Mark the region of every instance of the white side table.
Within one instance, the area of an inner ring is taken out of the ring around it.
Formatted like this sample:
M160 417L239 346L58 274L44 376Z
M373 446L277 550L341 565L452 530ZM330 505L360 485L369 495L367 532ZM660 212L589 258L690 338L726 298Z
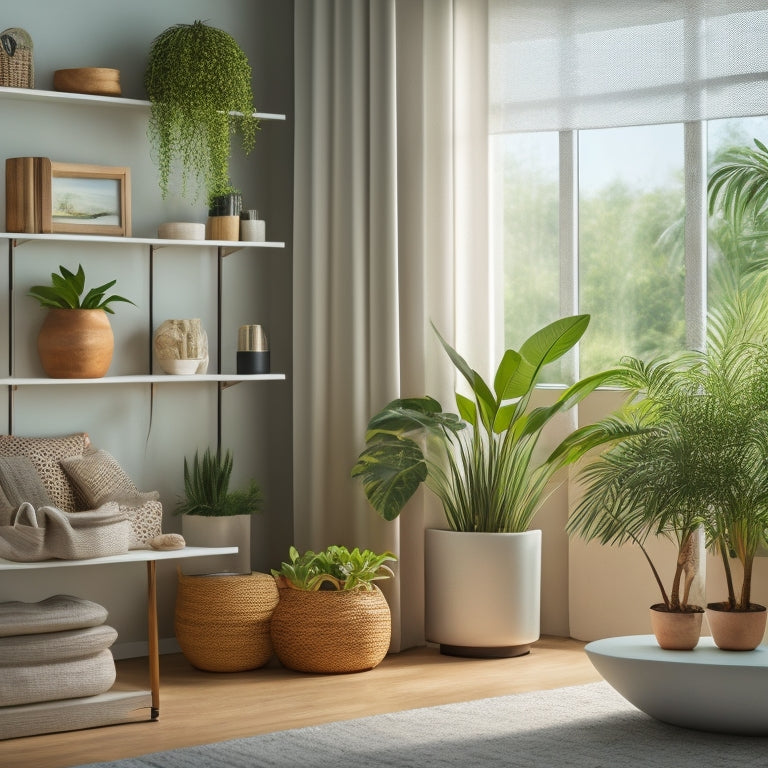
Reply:
M0 559L0 571L37 570L137 562L145 562L147 571L148 650L150 691L125 691L114 689L98 696L1 708L0 717L0 739L58 731L72 730L145 719L156 720L159 716L159 695L160 691L158 630L156 588L156 561L161 560L174 560L237 553L238 547L186 547L179 550L166 551L144 550L132 550L124 554L84 560L51 560L35 562L17 562Z
M586 645L585 650L592 663L605 680L632 704L653 718L672 724L703 731L750 735L768 735L768 648L761 646L752 651L741 652L723 651L717 648L710 637L702 637L693 651L673 651L660 649L652 634L601 639Z

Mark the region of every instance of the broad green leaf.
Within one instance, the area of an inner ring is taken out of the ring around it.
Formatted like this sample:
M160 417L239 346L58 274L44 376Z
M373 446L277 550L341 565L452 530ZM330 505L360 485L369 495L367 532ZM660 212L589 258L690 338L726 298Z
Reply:
M485 381L441 335L433 323L433 329L453 364L469 384L477 400L483 422L489 430L491 427L497 406L496 400Z
M456 401L460 416L475 428L477 425L477 409L474 401L458 393L456 395Z
M505 351L494 378L494 389L496 396L499 401L512 399L523 395L529 390L532 373L534 369L522 357L519 352L511 349Z
M577 315L557 320L541 329L524 342L520 349L520 354L539 371L543 366L558 359L576 345L586 330L590 320L590 315Z
M393 435L380 435L376 443L364 449L352 470L352 476L361 479L366 496L374 509L386 520L393 521L427 476L427 466L420 448L414 441L407 438L399 438Z
M369 422L366 441L370 441L377 433L403 434L417 430L426 430L431 431L446 428L453 431L464 428L457 414L443 413L439 403L434 399L427 397L393 401L378 413L373 416ZM408 404L403 408L402 403Z

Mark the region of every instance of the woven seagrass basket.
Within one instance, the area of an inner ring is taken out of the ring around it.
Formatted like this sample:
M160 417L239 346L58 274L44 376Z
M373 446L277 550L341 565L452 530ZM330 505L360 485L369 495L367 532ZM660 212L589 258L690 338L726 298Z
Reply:
M8 28L0 33L0 83L1 87L34 88L33 44L30 35L24 30L20 28Z
M270 632L275 653L283 666L296 671L319 673L349 673L372 669L382 661L389 648L391 632L391 616L389 606L382 592L375 585L373 590L331 591L307 591L285 588L279 590L280 599L272 617Z
M198 669L215 672L233 672L254 669L265 665L272 655L272 645L270 637L270 620L274 609L278 602L278 591L273 577L264 573L234 574L185 575L179 572L175 612L175 631L180 648L189 662Z

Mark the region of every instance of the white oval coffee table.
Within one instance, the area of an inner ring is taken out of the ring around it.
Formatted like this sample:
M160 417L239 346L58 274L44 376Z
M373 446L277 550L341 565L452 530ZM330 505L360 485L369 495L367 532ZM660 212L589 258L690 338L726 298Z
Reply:
M588 643L585 650L593 665L608 683L637 708L654 718L672 724L698 730L733 734L768 735L768 648L760 646L753 651L743 652L722 651L716 647L710 637L702 637L693 651L666 651L658 646L652 634L608 638Z

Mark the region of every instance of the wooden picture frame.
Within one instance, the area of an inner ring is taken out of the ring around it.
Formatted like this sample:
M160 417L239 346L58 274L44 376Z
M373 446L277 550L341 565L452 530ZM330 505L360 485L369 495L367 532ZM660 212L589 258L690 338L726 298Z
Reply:
M30 233L58 233L131 237L130 171L129 167L56 162L44 157L9 158L6 162L6 226L9 232Z

